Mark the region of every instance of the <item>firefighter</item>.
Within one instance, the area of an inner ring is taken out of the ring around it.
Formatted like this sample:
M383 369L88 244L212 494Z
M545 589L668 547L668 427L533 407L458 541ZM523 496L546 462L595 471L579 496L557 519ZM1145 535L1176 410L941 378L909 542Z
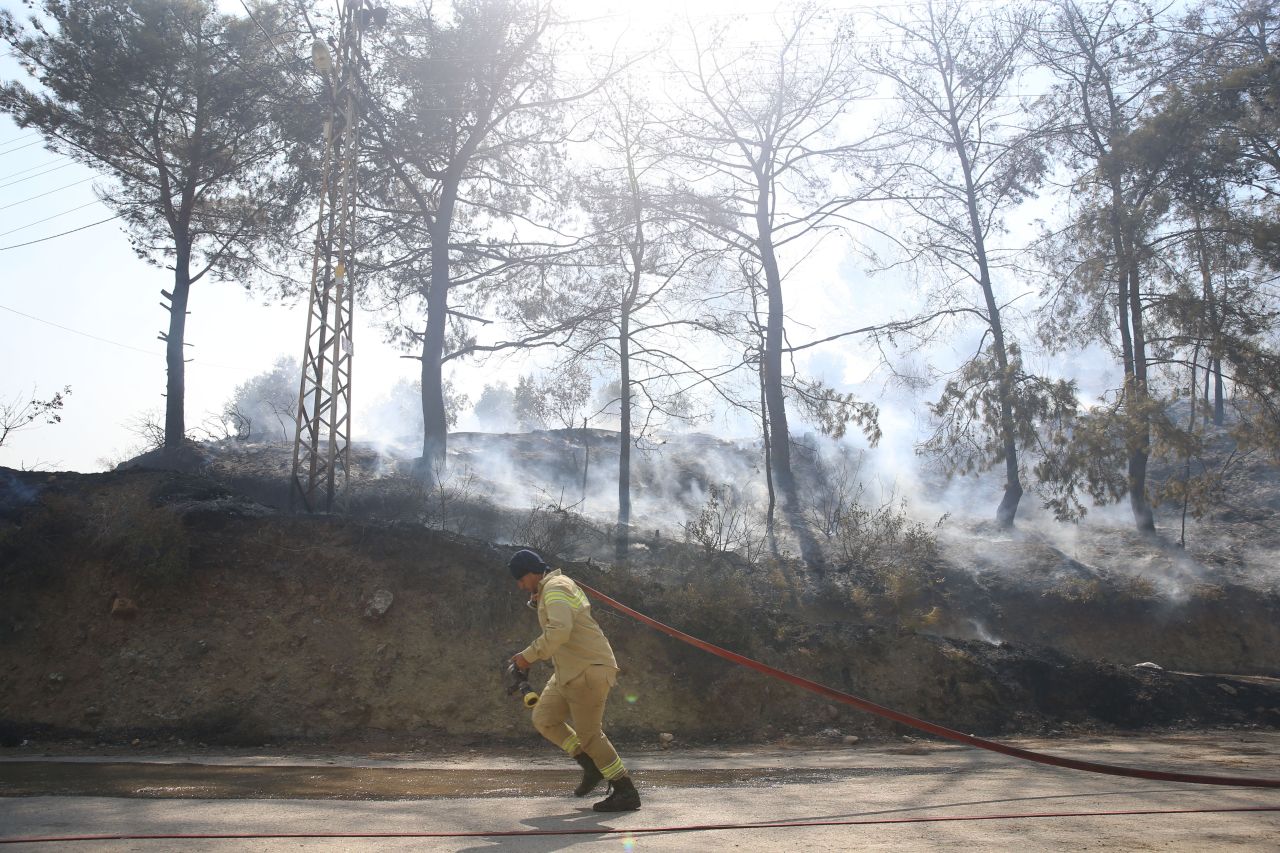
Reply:
M611 646L591 614L590 602L575 582L559 570L552 570L534 550L519 550L507 564L519 587L535 600L542 634L510 660L521 670L527 670L533 662L550 659L555 669L532 712L532 722L539 733L574 759L583 769L583 777L574 794L586 797L601 781L608 780L609 796L593 805L594 811L613 812L640 809L640 797L619 755L601 728L609 690L615 685L618 669Z

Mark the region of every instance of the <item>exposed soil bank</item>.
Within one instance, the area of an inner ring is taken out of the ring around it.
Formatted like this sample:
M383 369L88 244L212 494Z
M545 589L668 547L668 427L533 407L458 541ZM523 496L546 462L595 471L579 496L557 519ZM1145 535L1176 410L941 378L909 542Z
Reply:
M227 745L351 737L390 738L405 745L528 737L527 711L503 695L498 664L537 633L535 618L501 567L510 550L412 525L272 514L199 477L151 471L90 475L28 475L10 472L29 492L0 507L0 740L79 734L101 738L180 737ZM711 568L677 585L654 582L642 571L587 564L565 566L583 580L683 630L826 684L970 733L992 734L1074 728L1280 724L1280 690L1264 679L1197 678L1073 659L1054 651L948 638L866 624L828 603L817 611L764 580ZM607 718L612 734L649 742L664 730L685 741L744 740L826 732L826 737L896 731L893 726L742 669L655 633L600 606L596 611L625 668Z

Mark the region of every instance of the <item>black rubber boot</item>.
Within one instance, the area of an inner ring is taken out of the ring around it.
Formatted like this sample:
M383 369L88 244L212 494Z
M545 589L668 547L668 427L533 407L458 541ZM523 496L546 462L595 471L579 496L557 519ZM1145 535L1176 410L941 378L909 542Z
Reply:
M601 812L614 812L638 810L641 805L638 792L629 776L623 776L609 782L611 792L607 798L593 805L593 810Z
M593 791L604 778L591 758L584 752L573 757L583 767L583 777L574 792L574 796L581 797L585 796Z

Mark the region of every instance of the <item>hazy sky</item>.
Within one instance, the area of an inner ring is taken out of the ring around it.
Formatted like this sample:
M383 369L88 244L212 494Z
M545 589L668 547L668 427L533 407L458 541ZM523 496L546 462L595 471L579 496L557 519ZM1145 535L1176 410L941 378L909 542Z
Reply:
M0 256L5 270L0 287L0 400L14 402L35 393L43 399L68 384L73 388L59 425L33 427L13 435L0 451L0 466L100 470L104 460L118 461L139 442L129 425L147 412L162 413L165 376L163 345L156 334L168 326L159 291L171 285L171 271L150 266L134 256L120 227L113 221L49 239L44 239L112 216L93 194L94 172L46 150L38 136L0 117ZM235 285L203 280L193 286L188 327L187 423L195 428L230 396L236 385L265 370L279 356L299 357L303 344L306 301L282 305L251 296ZM847 240L832 240L787 287L793 340L805 340L883 319L919 298L901 277L881 276L868 287L857 262L846 255ZM415 378L418 364L382 342L368 315L360 312L354 343L354 429L359 440L361 409L383 396L399 378ZM630 22L634 33L684 17L683 3L650 0L644 3L565 3L564 8L602 16L604 30ZM874 361L859 347L844 345L810 352L798 366L847 388L865 379ZM768 21L774 2L699 2L694 25L710 27L728 21ZM472 365L456 368L455 383L476 398L487 375L515 382L512 367L485 369ZM908 449L918 418L907 410L892 413L898 453ZM0 76L7 80L24 76L8 55L0 60ZM874 5L841 3L832 7L846 10ZM874 381L861 389L877 394L883 385ZM21 5L5 1L4 6L22 15ZM229 11L240 11L239 3L226 3Z

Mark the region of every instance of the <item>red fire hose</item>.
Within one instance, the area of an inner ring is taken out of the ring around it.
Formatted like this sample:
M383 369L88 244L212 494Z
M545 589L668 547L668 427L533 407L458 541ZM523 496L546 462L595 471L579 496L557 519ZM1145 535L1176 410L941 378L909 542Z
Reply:
M580 586L599 601L652 628L719 657L787 682L830 699L943 738L1021 759L1059 767L1109 775L1174 782L1232 786L1280 788L1280 779L1221 776L1140 769L1060 757L1024 749L963 733L880 705L789 673L691 636L632 609L588 586L579 582Z

